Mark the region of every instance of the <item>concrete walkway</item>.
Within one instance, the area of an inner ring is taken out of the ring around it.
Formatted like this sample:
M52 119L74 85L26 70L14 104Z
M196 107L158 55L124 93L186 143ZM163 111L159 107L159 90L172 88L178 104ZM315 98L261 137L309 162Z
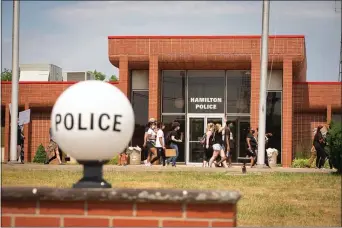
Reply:
M177 171L186 172L210 172L233 173L242 173L241 166L234 166L230 168L204 168L196 166L190 165L179 165L176 167L167 166L165 167L158 165L150 167L147 167L143 165L129 165L124 167L115 165L104 165L104 171L125 172L143 172L147 171L160 172L173 172ZM2 170L28 170L26 171L35 170L57 170L78 171L82 171L83 168L82 165L54 165L32 164L2 164ZM320 169L322 170L311 168L284 168L280 167L266 168L251 168L247 167L247 172L256 173L268 172L267 173L273 172L290 173L331 173L337 171L334 169Z

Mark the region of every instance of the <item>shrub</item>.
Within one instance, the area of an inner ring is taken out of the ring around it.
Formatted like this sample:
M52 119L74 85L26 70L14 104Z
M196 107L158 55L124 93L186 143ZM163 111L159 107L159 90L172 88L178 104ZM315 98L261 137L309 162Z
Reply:
M295 159L305 159L310 157L311 155L311 154L310 150L303 150L301 151L296 151L295 154Z
M300 143L296 145L295 152L295 158L297 159L301 159L309 158L311 156L311 152L312 142L311 140L307 141L300 141Z
M114 157L105 164L109 165L117 165L118 164L119 156L120 155L118 155Z
M308 163L309 159L294 159L291 165L292 168L306 168L306 166ZM325 168L329 169L330 168L329 163L327 160L324 165L324 169ZM314 168L316 165L316 159L314 159L313 164L312 162L311 168Z
M41 144L40 144L37 149L35 156L33 160L34 163L44 163L46 158L46 154L44 146Z
M308 162L308 159L299 158L295 158L297 159L294 159L291 165L292 168L305 168Z
M339 173L342 173L342 126L341 122L333 122L333 120L330 124L330 129L327 135L327 150L330 155L333 167L337 169Z

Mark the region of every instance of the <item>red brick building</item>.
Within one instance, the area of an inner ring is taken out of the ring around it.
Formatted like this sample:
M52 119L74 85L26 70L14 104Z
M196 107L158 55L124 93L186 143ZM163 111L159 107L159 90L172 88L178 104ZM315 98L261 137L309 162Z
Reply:
M258 128L259 89L260 85L260 36L109 36L108 41L108 50L109 60L114 66L119 68L120 81L114 84L130 98L136 115L136 129L131 145L141 145L144 125L149 117L155 117L169 126L174 119L181 123L184 142L181 146L178 161L189 164L201 162L202 153L197 139L203 135L207 122L222 122L225 116L234 123L234 134L235 146L232 159L245 155L245 131L249 127ZM327 123L333 118L341 118L341 92L342 84L337 82L306 82L306 58L305 37L300 35L282 36L269 36L269 60L267 114L267 131L274 133L270 144L279 150L278 163L285 167L289 167L296 153L307 151L311 144L312 130L318 123ZM31 123L23 128L27 139L25 143L25 160L31 161L39 144L47 145L50 113L56 98L72 83L54 82L26 82L19 85L20 101L20 110L31 108ZM9 148L10 116L8 107L11 97L11 83L2 83L2 96L1 101L3 116L5 160L8 159Z

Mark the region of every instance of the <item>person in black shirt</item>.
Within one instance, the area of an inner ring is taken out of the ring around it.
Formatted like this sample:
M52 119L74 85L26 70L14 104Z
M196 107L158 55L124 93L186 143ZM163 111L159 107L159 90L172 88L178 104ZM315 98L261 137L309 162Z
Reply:
M251 169L256 164L257 152L257 142L255 134L256 133L254 129L251 129L247 135L246 139L247 145L247 157L248 155L251 159Z
M176 150L176 156L169 158L167 161L168 165L171 161L173 167L176 167L176 162L179 155L179 153L178 144L182 142L182 141L183 140L179 139L178 132L180 128L180 124L178 122L174 122L172 125L171 132L169 132L167 137L168 139L168 143L171 148Z
M325 143L323 136L321 132L321 130L323 127L324 126L320 125L317 127L317 131L314 137L313 144L317 153L316 164L316 168L322 169L320 168L324 165L326 157L326 154L324 149Z
M268 148L269 144L269 139L273 136L272 133L266 133L265 136L265 158L264 156L265 160L264 161L266 166L270 168L268 156L266 149ZM258 136L258 127L257 130L257 134L256 139Z
M232 150L234 147L233 137L234 137L232 132L233 124L231 121L226 121L226 125L224 128L224 145L226 156L220 159L222 160L219 163L219 164L223 162L223 160L227 160L228 162L228 167L231 167L232 159Z
M18 123L17 129L18 127L17 132L17 161L21 160L20 161L22 164L23 162L23 156L21 156L21 153L24 142L24 138L25 138L22 132L22 129Z

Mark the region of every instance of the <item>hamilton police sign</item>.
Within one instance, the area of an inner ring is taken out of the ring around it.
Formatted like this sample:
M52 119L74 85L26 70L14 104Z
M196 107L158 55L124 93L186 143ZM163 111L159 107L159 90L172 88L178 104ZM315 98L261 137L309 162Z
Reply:
M218 97L190 97L189 100L189 112L198 113L214 113L223 112L224 110L224 108L223 99Z

